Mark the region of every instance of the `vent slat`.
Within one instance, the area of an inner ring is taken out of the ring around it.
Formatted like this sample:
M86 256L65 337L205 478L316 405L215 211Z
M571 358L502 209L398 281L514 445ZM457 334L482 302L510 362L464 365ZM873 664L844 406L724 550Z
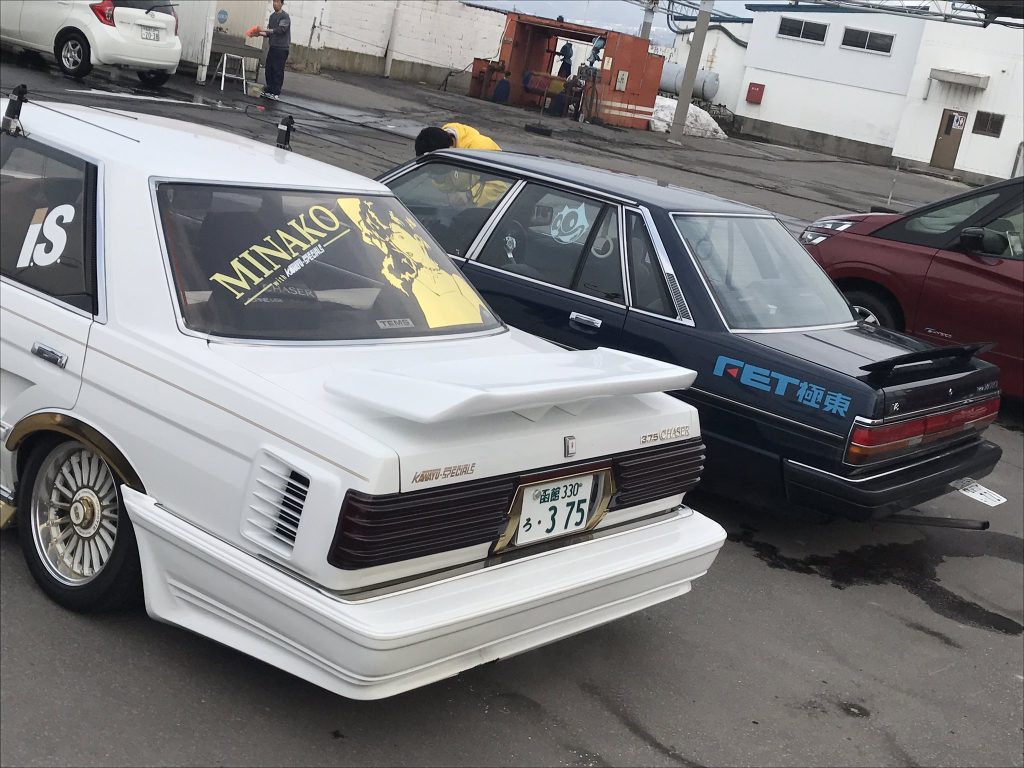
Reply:
M306 500L310 483L308 478L283 464L273 466L261 461L250 496L252 500L248 506L252 514L248 518L249 523L275 541L285 546L287 554L291 553L297 534L301 516Z

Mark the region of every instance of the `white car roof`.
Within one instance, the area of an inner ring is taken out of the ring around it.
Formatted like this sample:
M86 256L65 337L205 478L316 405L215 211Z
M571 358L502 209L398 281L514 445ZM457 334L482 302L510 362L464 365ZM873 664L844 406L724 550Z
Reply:
M98 109L62 103L29 101L23 105L20 119L26 134L85 157L137 170L140 175L174 179L302 188L317 188L369 194L391 194L387 187L368 178L304 156L220 130L175 119L120 110ZM268 139L276 138L276 125L266 125ZM5 111L9 100L0 99L0 111ZM196 107L183 104L183 114Z

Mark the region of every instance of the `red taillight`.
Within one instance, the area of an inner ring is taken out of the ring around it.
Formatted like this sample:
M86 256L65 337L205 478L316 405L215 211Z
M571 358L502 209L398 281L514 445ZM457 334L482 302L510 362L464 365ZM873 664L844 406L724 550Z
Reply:
M90 4L90 7L100 22L106 25L115 26L114 17L114 12L115 8L112 0L103 0L100 2Z
M935 414L886 425L867 425L857 424L852 431L846 461L851 464L863 464L907 453L923 445L970 431L981 431L995 419L999 409L1000 399L996 397L982 402L954 410Z

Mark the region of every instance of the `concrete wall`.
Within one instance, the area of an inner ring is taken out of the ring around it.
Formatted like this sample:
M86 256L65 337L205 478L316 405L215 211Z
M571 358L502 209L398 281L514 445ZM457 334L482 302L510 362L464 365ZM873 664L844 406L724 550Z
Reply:
M719 76L719 91L713 101L717 104L723 104L733 111L742 91L747 50L719 30L709 29L705 42L699 68L716 71ZM692 35L685 35L676 37L676 42L669 60L685 66L689 54ZM750 32L751 24L730 24L729 31L736 37L746 40Z
M985 178L1009 178L1024 134L1024 31L995 26L983 29L934 23L928 23L900 128L893 149L894 157L928 164L931 157L943 110L948 108L968 112L968 117L955 164L956 170ZM929 87L929 74L932 68L945 68L990 76L988 86L983 90L933 81ZM1005 115L999 138L972 133L978 110Z

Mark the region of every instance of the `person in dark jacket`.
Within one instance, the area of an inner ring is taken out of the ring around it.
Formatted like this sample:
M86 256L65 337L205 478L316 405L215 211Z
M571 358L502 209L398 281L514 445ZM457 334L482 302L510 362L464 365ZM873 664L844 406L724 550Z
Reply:
M266 87L260 96L274 100L278 100L283 85L285 64L289 54L290 46L290 33L291 23L289 14L283 10L284 0L273 0L273 12L269 18L268 27L261 29L259 34L269 38L269 49L265 66L266 80Z
M491 98L492 103L507 104L510 97L510 72L506 71L502 80L497 83L493 91Z

